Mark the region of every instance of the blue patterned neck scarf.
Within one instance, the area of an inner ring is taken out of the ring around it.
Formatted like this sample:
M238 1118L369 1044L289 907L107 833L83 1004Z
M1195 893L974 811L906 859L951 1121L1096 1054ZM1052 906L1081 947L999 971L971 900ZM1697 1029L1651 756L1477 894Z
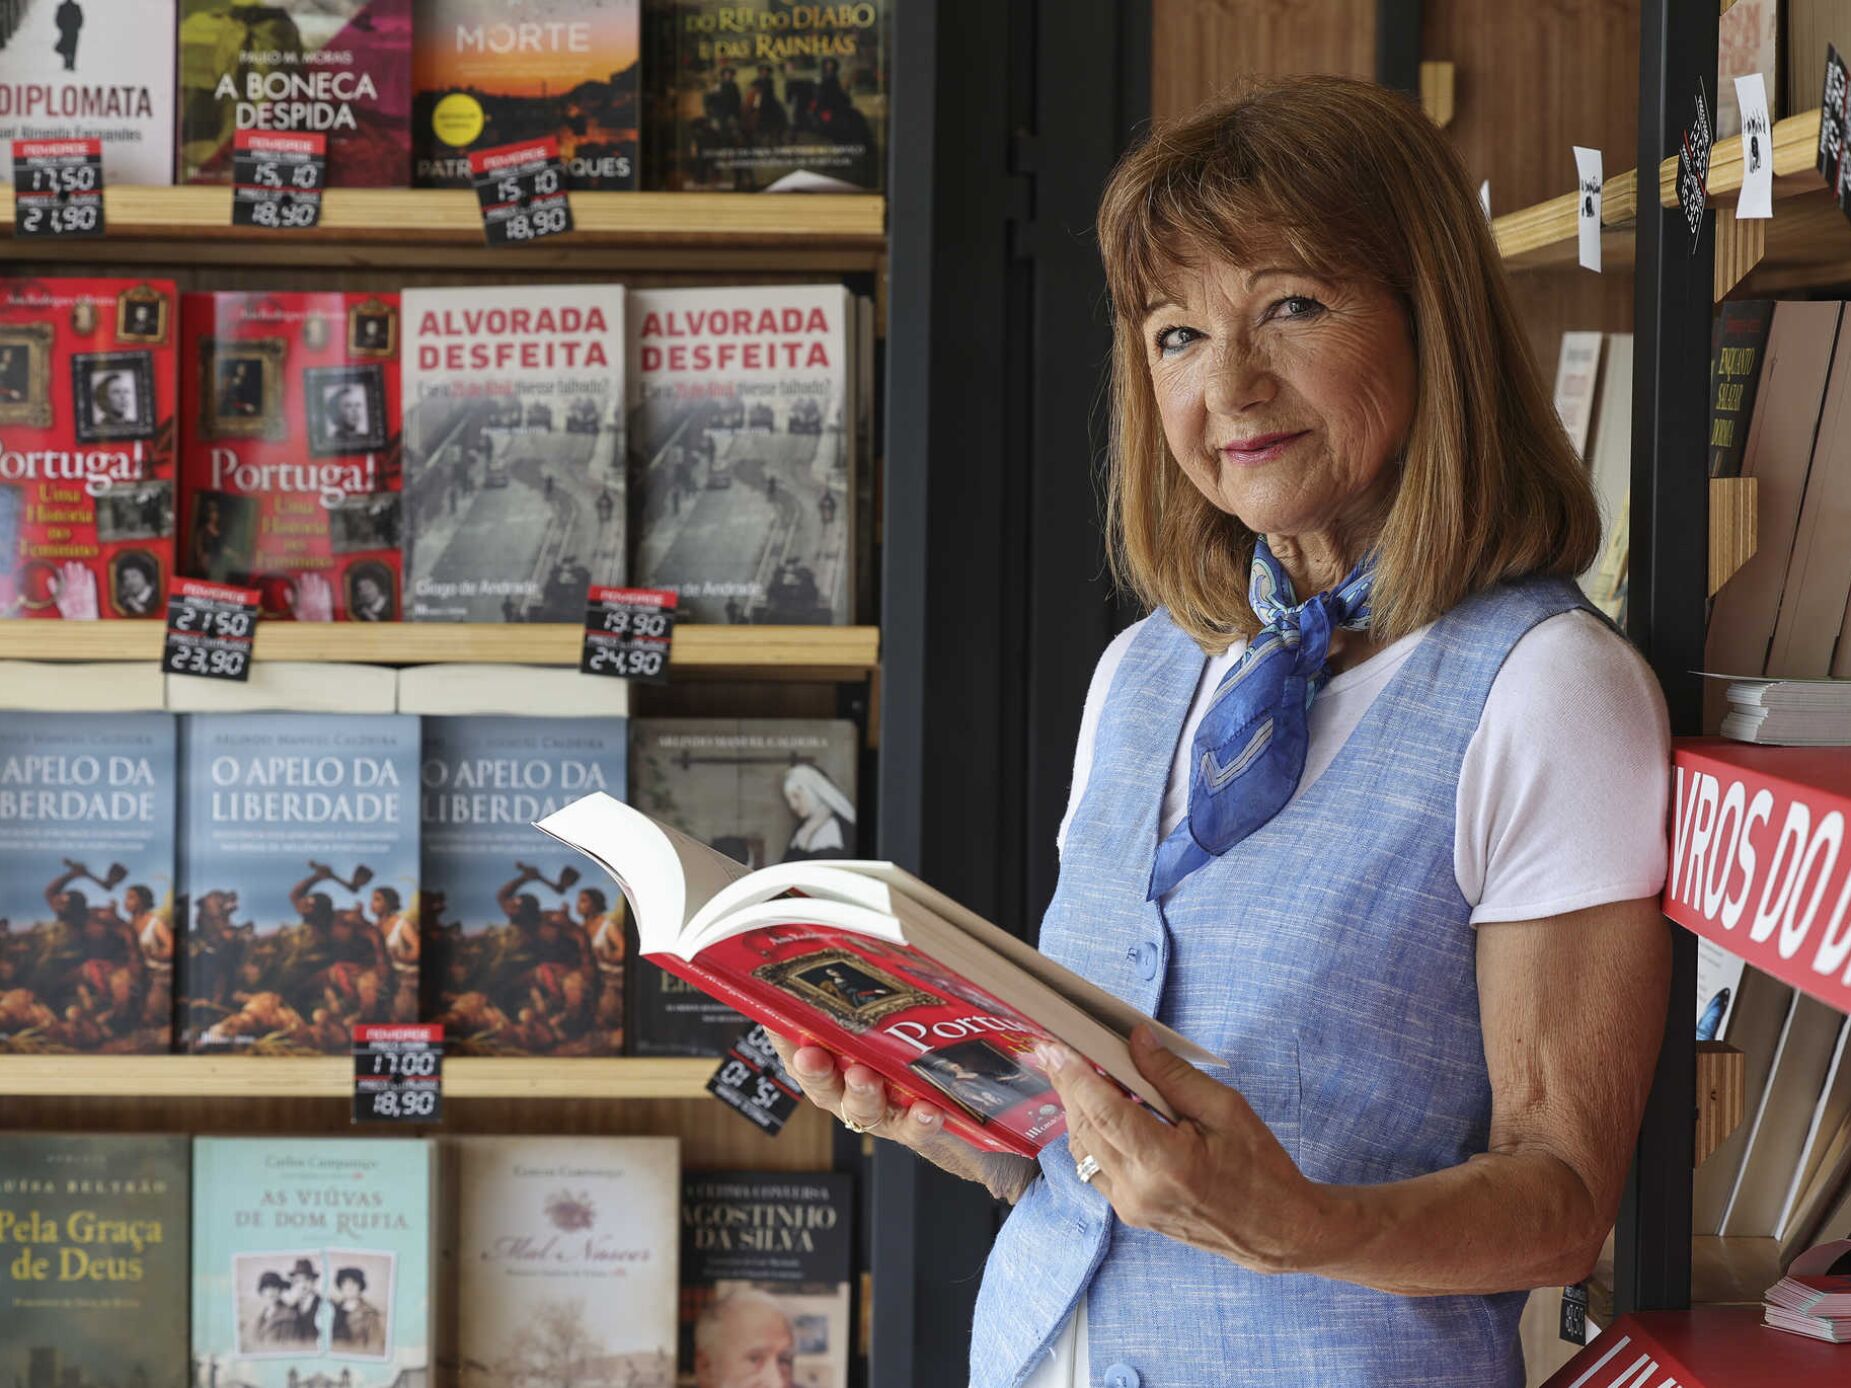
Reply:
M1366 555L1336 588L1298 603L1288 576L1261 537L1256 538L1251 572L1250 603L1264 625L1221 681L1193 739L1188 815L1157 848L1148 898L1155 901L1193 871L1222 854L1270 820L1290 801L1303 773L1307 744L1307 710L1331 676L1326 663L1333 631L1367 627L1375 572L1375 554Z

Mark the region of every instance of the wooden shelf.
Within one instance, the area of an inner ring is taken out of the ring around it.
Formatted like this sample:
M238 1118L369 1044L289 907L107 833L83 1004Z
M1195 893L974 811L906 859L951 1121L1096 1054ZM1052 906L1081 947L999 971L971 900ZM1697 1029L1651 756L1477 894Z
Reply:
M472 190L332 189L325 195L320 226L306 231L277 232L231 227L229 187L156 187L123 185L105 189L105 238L11 244L3 254L23 259L197 263L202 254L215 263L359 268L401 266L562 270L621 267L716 269L746 263L764 270L873 269L885 250L885 200L877 195L802 195L696 193L573 193L574 232L526 248L490 248L485 243L477 200ZM0 241L10 242L14 216L12 189L0 187Z
M582 643L581 628L565 624L327 623L260 623L254 651L258 660L343 661L406 664L453 662L577 665ZM677 673L827 680L863 679L877 668L881 652L878 627L694 625L675 629L670 666ZM21 619L0 621L0 658L43 660L158 660L165 627L152 621L67 622Z
M1674 743L1675 791L1671 860L1661 905L1668 918L1769 974L1840 1011L1851 1011L1851 956L1846 955L1851 854L1840 850L1845 818L1851 817L1851 747L1786 747L1754 745L1717 738L1691 738Z
M0 1096L82 1098L135 1097L321 1098L346 1096L352 1092L353 1062L346 1056L319 1057L44 1055L0 1055ZM718 1062L699 1058L459 1058L444 1060L443 1090L445 1099L699 1099L708 1097L706 1083Z
M1571 193L1495 218L1492 227L1500 253L1508 266L1518 270L1577 264L1578 193ZM1635 171L1629 170L1607 179L1603 185L1602 226L1606 228L1628 228L1636 220L1637 206ZM1630 265L1632 236L1630 230L1603 232L1603 265L1609 265L1618 253Z

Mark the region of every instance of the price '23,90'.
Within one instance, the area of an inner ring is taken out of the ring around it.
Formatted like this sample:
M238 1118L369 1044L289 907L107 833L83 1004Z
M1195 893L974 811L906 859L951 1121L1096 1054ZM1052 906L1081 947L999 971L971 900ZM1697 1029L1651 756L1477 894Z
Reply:
M168 666L175 673L241 678L250 654L242 648L214 649L202 646L173 647Z

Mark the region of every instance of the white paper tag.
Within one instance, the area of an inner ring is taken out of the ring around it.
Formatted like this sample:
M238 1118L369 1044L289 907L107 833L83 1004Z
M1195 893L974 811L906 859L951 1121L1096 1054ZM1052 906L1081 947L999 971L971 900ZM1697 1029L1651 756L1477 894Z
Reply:
M1488 220L1492 218L1491 205L1490 180L1486 179L1480 183L1479 198L1484 215Z
M1601 218L1603 177L1601 150L1575 146L1574 151L1578 179L1577 206L1579 265L1598 273L1601 269Z
M1743 157L1742 185L1735 214L1738 220L1771 218L1773 169L1770 116L1763 73L1735 77L1734 81L1741 122L1740 135Z

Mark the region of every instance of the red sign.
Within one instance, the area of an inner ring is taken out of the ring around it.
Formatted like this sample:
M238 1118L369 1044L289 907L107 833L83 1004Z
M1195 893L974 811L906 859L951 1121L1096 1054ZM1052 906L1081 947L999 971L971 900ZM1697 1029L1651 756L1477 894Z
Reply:
M1545 1383L1545 1388L1794 1388L1843 1384L1851 1379L1851 1349L1763 1327L1759 1307L1718 1307L1684 1312L1654 1312L1622 1316Z
M1670 863L1662 905L1671 919L1771 975L1840 1010L1851 1010L1851 847L1847 847L1847 818L1851 816L1851 748L1766 747L1715 739L1682 740L1675 749Z

